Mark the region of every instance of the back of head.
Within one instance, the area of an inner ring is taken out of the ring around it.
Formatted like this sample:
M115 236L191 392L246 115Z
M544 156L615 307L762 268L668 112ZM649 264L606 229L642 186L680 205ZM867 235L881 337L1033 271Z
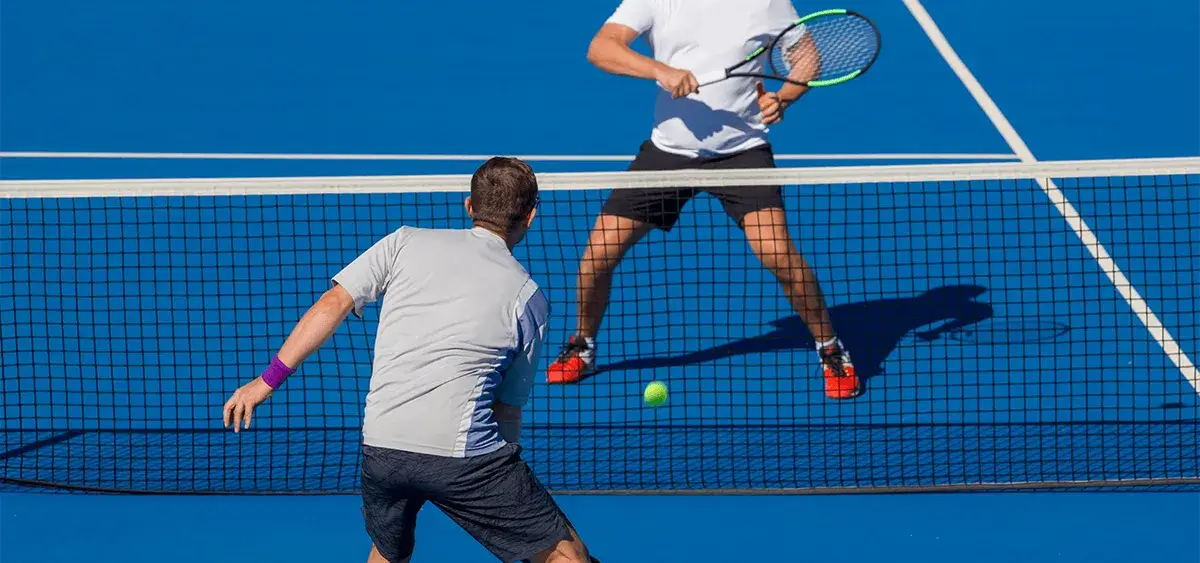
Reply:
M530 165L520 159L508 157L493 157L477 169L471 178L471 206L474 223L499 233L514 234L527 226L538 200L538 188L537 179Z

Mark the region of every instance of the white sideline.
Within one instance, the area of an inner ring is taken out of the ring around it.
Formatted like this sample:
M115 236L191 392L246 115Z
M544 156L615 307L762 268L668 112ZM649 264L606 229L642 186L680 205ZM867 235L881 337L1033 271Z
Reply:
M1200 393L1200 372L1119 267L1057 185L1048 178L1037 178L1038 184L1100 266L1121 295L1195 391ZM954 50L919 0L902 0L938 51L958 77L1007 143L1022 162L1035 163L1037 159L995 103Z

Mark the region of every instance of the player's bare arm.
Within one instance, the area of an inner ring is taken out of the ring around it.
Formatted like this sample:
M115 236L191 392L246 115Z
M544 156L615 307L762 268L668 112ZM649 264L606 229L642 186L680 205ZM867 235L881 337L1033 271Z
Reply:
M816 79L820 75L821 61L820 53L811 34L805 34L789 54L789 61L792 65L788 77L796 82L807 83ZM783 105L784 109L802 97L811 88L798 84L784 83L777 93Z
M699 86L693 72L672 67L638 53L630 47L639 34L633 29L624 25L608 23L602 26L591 42L588 52L588 60L597 67L609 73L656 81L675 98L683 97L695 92Z
M273 365L271 369L282 369L293 371L306 359L323 345L345 319L353 308L353 297L343 288L335 283L305 314L296 325L274 360L283 366ZM223 407L223 423L226 428L232 425L235 432L249 428L254 409L268 399L278 385L273 386L261 376L235 391Z
M758 102L764 125L772 125L782 121L787 108L801 98L810 88L802 85L786 82L775 92L766 92L761 82L757 86ZM787 78L801 82L808 82L816 79L820 72L820 55L812 36L806 34L787 55L792 66Z

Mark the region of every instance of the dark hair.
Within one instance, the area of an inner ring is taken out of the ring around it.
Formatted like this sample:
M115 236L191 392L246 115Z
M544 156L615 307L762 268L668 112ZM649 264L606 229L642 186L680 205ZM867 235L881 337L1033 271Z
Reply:
M490 159L477 169L471 178L471 199L474 223L501 230L507 233L521 226L538 203L538 188L537 179L530 165L520 159L508 157L495 157Z

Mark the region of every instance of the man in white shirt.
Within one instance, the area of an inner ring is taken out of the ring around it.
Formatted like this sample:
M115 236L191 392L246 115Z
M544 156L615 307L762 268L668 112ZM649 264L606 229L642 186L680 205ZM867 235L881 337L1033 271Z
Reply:
M587 59L609 73L657 81L662 88L655 103L655 124L649 140L643 143L629 170L765 168L776 166L767 135L769 125L781 122L787 108L804 94L807 88L786 83L778 92L766 92L762 84L752 78L732 78L698 89L695 73L721 69L741 60L800 18L788 0L624 0L592 40ZM574 383L595 370L596 336L609 300L613 272L626 252L654 228L670 231L690 197L702 191L719 199L728 215L742 228L754 253L779 281L787 298L814 336L825 378L825 392L832 399L857 397L861 389L849 356L834 332L818 281L790 238L779 186L745 186L741 187L613 190L593 228L579 268L577 329L547 372L550 383ZM645 37L653 52L653 58L642 56L629 47L639 37Z

